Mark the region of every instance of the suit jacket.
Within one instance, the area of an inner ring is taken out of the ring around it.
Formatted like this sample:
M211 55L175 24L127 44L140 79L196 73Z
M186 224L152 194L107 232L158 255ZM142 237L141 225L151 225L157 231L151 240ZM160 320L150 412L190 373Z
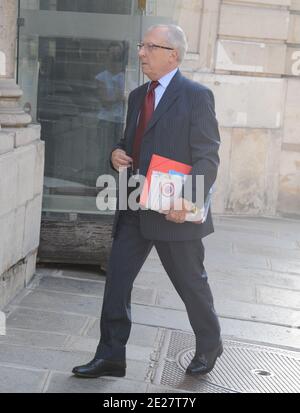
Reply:
M216 179L219 162L218 152L220 141L218 126L215 114L214 97L210 89L186 78L178 71L172 79L158 105L145 131L141 145L140 160L140 173L145 176L153 153L157 154L192 166L191 175L204 175L205 197ZM139 210L141 234L147 239L166 241L182 241L202 238L213 232L213 224L210 210L205 222L201 225L188 222L178 224L167 221L165 215L149 210ZM125 150L128 155L132 156L133 146L138 116L148 88L148 82L132 91L129 96L125 131L123 137L114 149L119 148ZM113 236L115 235L119 218L121 211L117 210L115 216L113 228Z

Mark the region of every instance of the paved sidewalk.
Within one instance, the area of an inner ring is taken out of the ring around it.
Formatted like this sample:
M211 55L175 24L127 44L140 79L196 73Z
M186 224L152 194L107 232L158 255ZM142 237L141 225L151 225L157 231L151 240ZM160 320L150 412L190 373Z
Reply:
M0 392L97 392L102 393L190 392L300 392L300 220L215 217L216 233L205 239L206 251L206 267L215 300L215 306L220 318L225 347L224 355L218 360L214 371L203 378L189 378L184 375L184 366L192 356L193 336L184 308L162 267L154 250L149 257L136 281L132 297L132 312L134 323L128 346L128 372L126 378L77 379L71 373L72 367L90 361L98 341L100 312L105 281L105 277L85 268L59 266L55 267L39 266L32 283L6 307L7 318L7 336L0 336Z

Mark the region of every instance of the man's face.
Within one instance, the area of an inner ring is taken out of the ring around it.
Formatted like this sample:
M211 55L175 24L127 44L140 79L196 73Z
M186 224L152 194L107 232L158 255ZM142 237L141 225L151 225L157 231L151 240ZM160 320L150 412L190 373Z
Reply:
M171 48L166 39L166 29L162 28L156 28L146 34L143 40L144 47L139 50L139 57L141 62L143 73L148 76L149 80L158 80L166 74L178 67L177 54L177 50L169 50L155 47L153 49L146 46L153 45L157 45Z

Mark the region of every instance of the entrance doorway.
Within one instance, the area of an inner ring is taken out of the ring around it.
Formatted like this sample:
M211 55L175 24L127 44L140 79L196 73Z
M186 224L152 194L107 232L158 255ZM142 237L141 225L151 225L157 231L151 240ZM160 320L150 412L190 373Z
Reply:
M130 91L146 80L141 76L136 47L141 38L144 29L152 24L172 21L169 17L145 16L144 9L146 1L130 0L19 0L18 72L18 81L23 91L23 103L26 110L30 111L33 121L41 124L41 138L45 143L45 166L41 234L38 261L105 265L111 242L110 234L114 212L97 210L96 197L101 188L96 187L97 178L103 174L113 174L109 161L110 152L122 136L128 95Z

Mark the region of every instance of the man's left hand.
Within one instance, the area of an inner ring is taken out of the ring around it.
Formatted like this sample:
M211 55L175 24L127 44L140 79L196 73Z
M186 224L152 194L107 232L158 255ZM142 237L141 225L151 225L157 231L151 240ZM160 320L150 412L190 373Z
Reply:
M185 222L186 217L186 213L191 211L192 209L192 204L188 201L183 198L178 198L180 199L176 200L174 206L168 212L166 216L166 220L176 223L181 224Z

